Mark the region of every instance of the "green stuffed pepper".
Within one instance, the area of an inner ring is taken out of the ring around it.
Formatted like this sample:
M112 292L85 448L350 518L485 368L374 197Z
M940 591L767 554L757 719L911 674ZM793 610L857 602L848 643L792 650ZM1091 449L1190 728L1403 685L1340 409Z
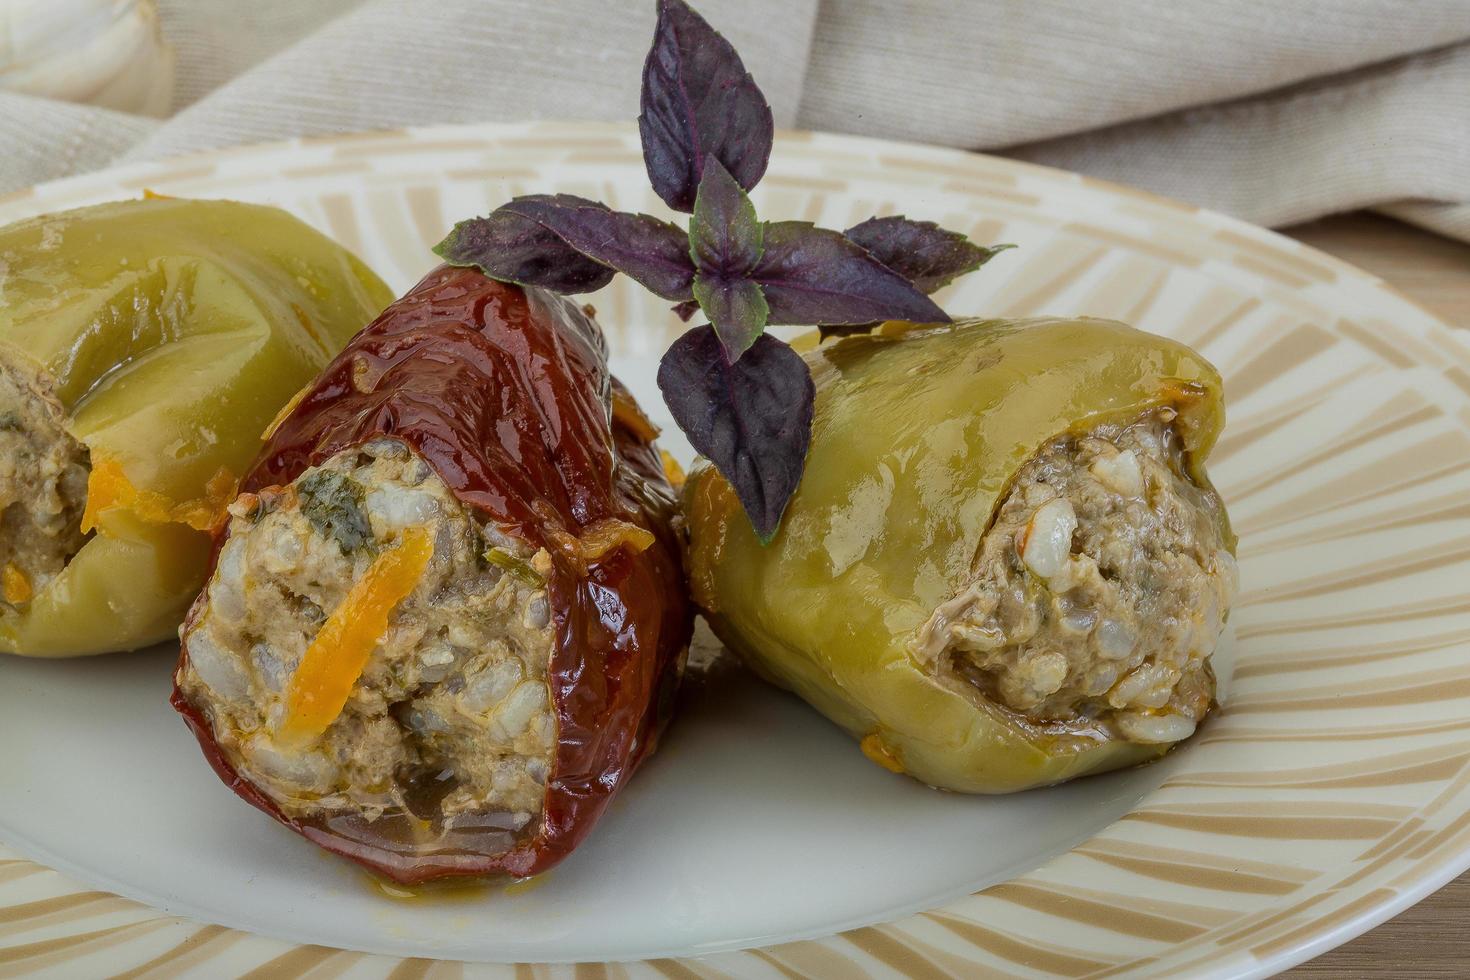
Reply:
M391 297L385 285L355 257L285 212L267 206L150 197L28 219L0 229L0 595L0 651L36 656L82 655L137 648L171 637L203 581L210 548L210 531L274 416Z
M771 544L761 545L726 480L707 465L692 474L685 489L693 593L719 637L761 674L799 694L856 737L871 760L937 787L964 792L1005 793L1145 761L1191 735L1214 703L1215 680L1209 660L1236 589L1233 534L1203 464L1223 424L1221 380L1211 365L1185 346L1111 321L1046 319L923 326L889 323L873 334L823 343L806 354L816 385L815 417L805 475Z

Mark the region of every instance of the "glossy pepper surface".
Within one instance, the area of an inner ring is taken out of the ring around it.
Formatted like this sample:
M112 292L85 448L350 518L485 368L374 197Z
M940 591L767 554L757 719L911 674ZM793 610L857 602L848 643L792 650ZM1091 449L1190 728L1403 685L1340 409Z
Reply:
M546 579L554 638L547 684L558 731L541 814L508 850L406 851L391 841L344 836L318 820L290 817L226 757L199 707L177 688L173 698L220 777L243 798L310 840L400 882L413 883L451 875L532 875L555 865L581 841L655 744L669 717L693 625L673 523L677 503L652 440L655 432L608 370L606 346L599 329L583 310L555 293L500 284L471 269L440 267L353 339L280 424L241 484L246 493L284 485L339 452L388 436L402 441L427 462L464 507L552 559ZM619 547L601 534L613 522L639 547Z
M707 465L692 473L685 489L693 593L719 637L764 676L796 692L855 736L873 760L935 786L970 792L1007 792L1144 761L1166 751L1163 746L1042 732L939 673L911 647L917 630L965 583L997 506L1014 474L1051 438L1106 422L1131 420L1154 406L1174 407L1194 479L1208 486L1202 465L1223 424L1220 376L1188 347L1111 321L1084 320L970 321L935 328L889 323L874 334L825 343L806 353L817 390L811 449L803 479L771 544L762 547L725 479Z
M65 414L67 429L91 456L84 531L94 531L57 576L0 613L0 650L27 655L64 656L133 649L171 638L204 577L210 546L209 528L221 515L236 480L259 448L263 430L286 402L392 297L386 286L354 256L284 211L236 202L152 198L107 204L30 219L0 229L0 356L43 379Z

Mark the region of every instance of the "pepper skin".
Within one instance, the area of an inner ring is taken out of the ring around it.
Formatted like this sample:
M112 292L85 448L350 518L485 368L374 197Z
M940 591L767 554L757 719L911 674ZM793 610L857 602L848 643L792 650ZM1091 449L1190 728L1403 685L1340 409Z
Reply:
M279 426L241 485L247 493L287 485L313 464L386 435L403 441L427 462L461 504L535 549L545 548L553 561L546 577L554 636L548 684L558 731L542 811L510 849L495 853L407 850L388 841L346 837L317 821L289 817L225 757L202 710L176 687L173 699L219 775L235 792L297 833L398 882L411 884L448 876L507 874L523 877L545 871L575 848L656 743L670 715L692 628L674 524L676 501L645 421L613 406L631 402L608 371L605 342L595 322L568 300L542 290L500 284L471 269L442 267L432 272L353 340ZM595 531L609 520L629 522L645 532L642 549L597 547ZM185 647L176 677L185 675L190 626L206 605L202 596L185 627ZM228 535L220 530L215 554Z
M141 648L172 637L205 576L210 546L209 526L260 444L261 433L282 406L392 297L386 286L355 257L283 210L234 202L150 198L112 203L24 220L0 230L0 358L46 380L65 415L65 427L90 453L89 499L94 490L109 499L91 501L95 530L61 571L28 597L0 611L0 651L47 658Z
M1224 423L1220 379L1211 365L1184 346L1107 320L971 321L936 328L889 323L874 334L825 343L807 352L817 391L811 448L802 482L771 545L762 547L727 482L707 464L692 473L685 489L692 591L717 635L760 674L800 695L858 739L872 760L940 788L979 793L1009 792L1146 761L1166 748L1033 727L919 658L909 644L934 610L965 583L998 504L1017 470L1051 438L1107 421L1132 419L1155 405L1177 408L1191 476L1208 487L1202 464Z

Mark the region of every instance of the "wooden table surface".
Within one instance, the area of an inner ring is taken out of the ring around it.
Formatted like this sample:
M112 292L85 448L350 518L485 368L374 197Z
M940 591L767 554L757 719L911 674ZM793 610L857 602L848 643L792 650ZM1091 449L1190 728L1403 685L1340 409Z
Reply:
M1335 217L1285 230L1288 235L1372 272L1455 327L1470 329L1470 245L1433 235L1376 215L1362 213ZM1470 974L1470 878L1470 871L1417 905L1353 941L1282 975L1297 980L1312 978L1464 978Z

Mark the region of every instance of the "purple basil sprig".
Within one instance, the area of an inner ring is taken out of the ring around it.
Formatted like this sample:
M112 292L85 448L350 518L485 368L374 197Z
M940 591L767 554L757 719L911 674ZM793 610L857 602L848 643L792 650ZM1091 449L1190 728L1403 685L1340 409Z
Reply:
M949 322L947 314L915 286L844 235L803 222L783 221L766 225L764 254L752 277L761 283L771 308L770 324L854 324L892 319L925 322Z
M589 259L626 274L662 298L676 302L690 300L694 272L689 255L688 235L674 224L647 215L617 212L600 203L574 196L560 195L531 195L513 199L499 209L534 221Z
M656 380L670 410L695 449L711 460L734 487L760 539L767 543L778 529L781 515L800 481L810 437L815 389L806 361L788 345L766 334L758 337L739 360L731 363L713 327L706 325L689 330L672 345L660 363ZM781 452L751 451L753 446L781 446Z
M677 226L645 214L618 212L601 203L570 195L526 195L512 200L487 217L462 221L433 250L452 265L475 265L493 278L525 285L537 285L567 294L601 289L619 270L666 300L691 303L695 269L689 257L689 236ZM560 273L548 259L573 262L573 270ZM538 263L534 246L543 245L547 248Z
M901 216L871 218L843 232L845 237L859 245L879 261L927 294L945 286L959 276L976 270L1000 252L1015 246L1008 244L984 247L975 244L962 234L944 229L933 222L911 220Z
M739 359L761 334L769 319L769 307L760 284L751 277L764 252L764 229L746 193L718 160L709 156L699 186L690 223L689 254L697 269L693 285L694 300L710 320L730 362Z
M673 210L692 212L708 158L716 158L745 191L753 188L765 172L773 141L774 126L771 108L732 45L682 0L659 0L655 37L643 68L641 109L638 121L645 164L653 189Z
M871 218L845 231L844 236L859 245L876 259L926 293L932 293L964 274L975 271L999 253L1016 246L1004 243L986 248L975 244L962 234L944 229L933 222L911 220L901 216ZM830 322L819 325L821 338L869 332L877 322L859 322L843 324Z
M688 230L650 215L618 212L598 202L569 195L528 195L511 200L487 217L460 222L434 250L450 264L476 266L491 278L568 293L593 291L621 271L666 300L685 321L701 311L710 322L686 332L665 354L658 373L659 387L677 424L732 485L760 538L769 541L801 479L810 438L815 392L807 363L785 343L765 333L767 325L818 325L824 334L861 332L886 319L948 323L948 315L926 295L981 265L1006 246L985 248L935 224L898 217L872 218L842 233L795 221L761 222L747 193L765 173L774 137L771 109L732 46L683 0L660 0L654 41L644 66L639 130L652 189L674 210L690 212Z
M457 223L446 238L433 248L448 263L458 266L478 266L486 275L501 281L538 286L562 293L590 292L602 288L612 280L615 270L586 257L553 232L533 221L500 208L489 216Z

